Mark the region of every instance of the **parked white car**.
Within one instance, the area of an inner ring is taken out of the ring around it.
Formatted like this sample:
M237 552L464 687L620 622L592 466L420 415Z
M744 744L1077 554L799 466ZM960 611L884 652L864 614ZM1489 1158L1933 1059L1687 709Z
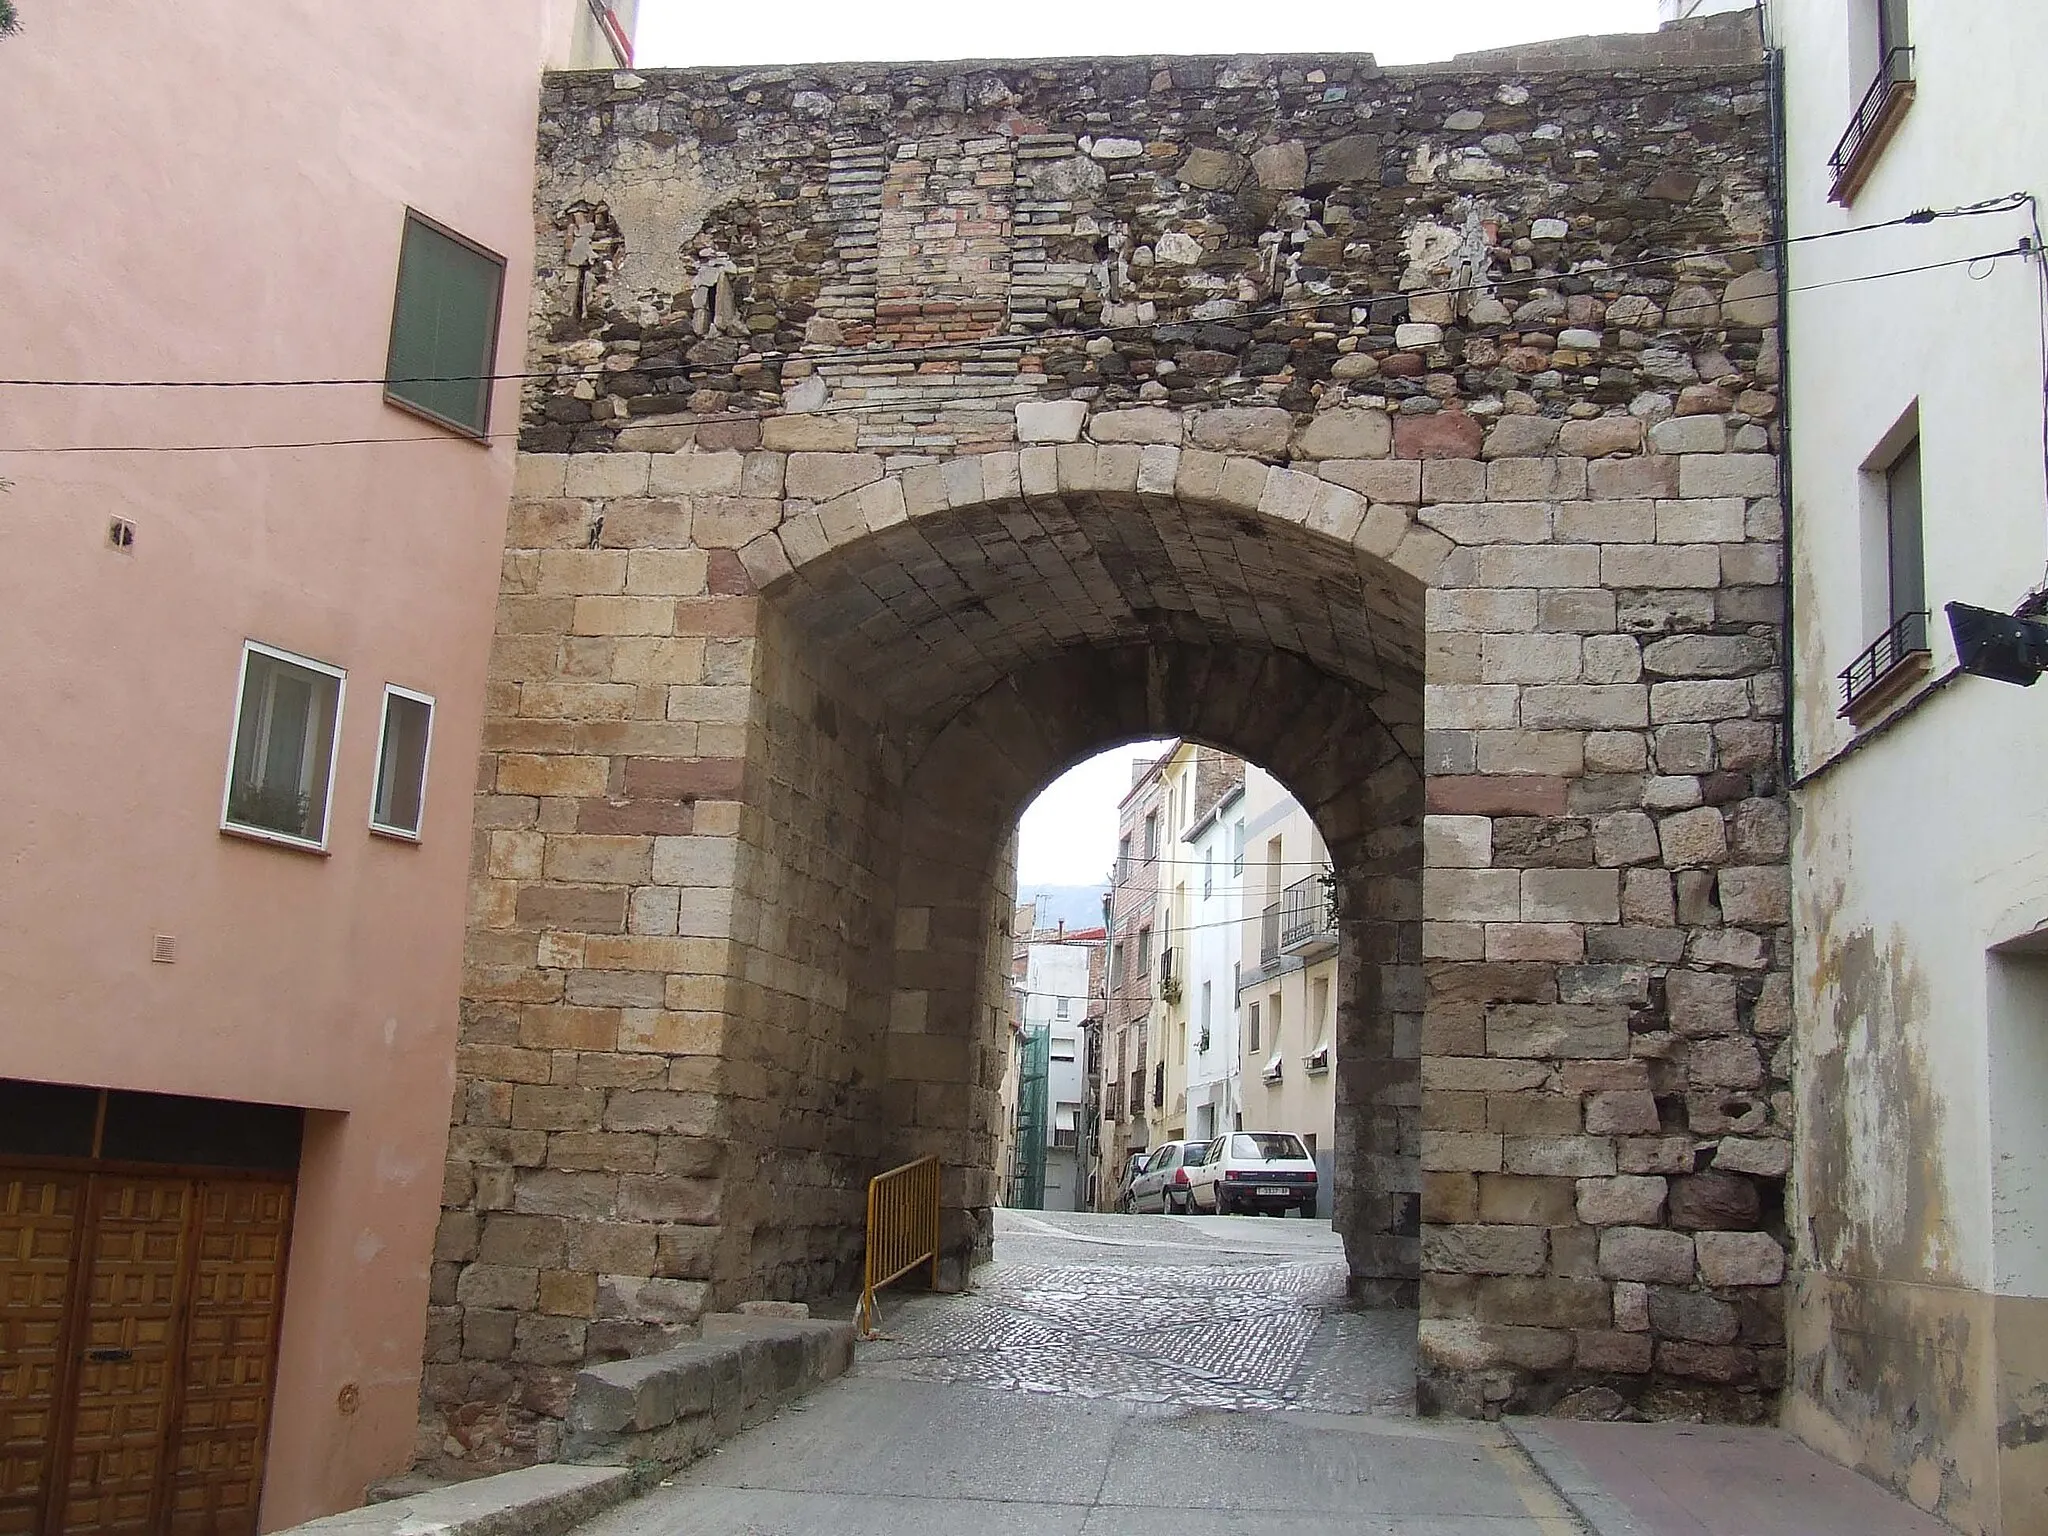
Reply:
M1318 1178L1316 1167L1301 1139L1291 1133L1237 1131L1220 1136L1198 1151L1185 1169L1187 1203L1191 1208L1225 1214L1259 1212L1281 1215L1291 1208L1312 1219L1317 1208Z
M1174 1141L1161 1144L1152 1154L1131 1185L1127 1208L1136 1214L1156 1210L1169 1214L1187 1214L1193 1211L1189 1193L1188 1161L1204 1152L1208 1144L1194 1141Z

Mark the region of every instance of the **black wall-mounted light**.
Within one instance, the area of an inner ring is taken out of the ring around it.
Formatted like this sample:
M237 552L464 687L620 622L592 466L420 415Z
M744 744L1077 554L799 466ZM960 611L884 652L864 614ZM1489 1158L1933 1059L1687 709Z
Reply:
M2032 686L2048 668L2048 622L2029 616L2015 616L1951 601L1945 607L1962 669L1974 675L2023 686Z

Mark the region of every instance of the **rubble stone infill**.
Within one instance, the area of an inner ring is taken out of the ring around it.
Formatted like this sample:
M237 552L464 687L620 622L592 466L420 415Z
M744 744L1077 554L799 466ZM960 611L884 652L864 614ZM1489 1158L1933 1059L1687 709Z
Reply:
M979 1000L1006 952L1003 839L1027 792L1091 746L1177 731L1266 763L1320 818L1347 894L1339 1031L1339 1221L1355 1274L1420 1291L1421 1401L1463 1414L1546 1407L1592 1387L1652 1409L1759 1416L1781 1378L1782 1201L1790 1128L1775 280L1745 250L1765 228L1770 157L1760 64L1632 51L1621 67L1390 72L1361 59L1171 60L555 77L546 87L533 367L488 697L466 998L425 1383L432 1442L484 1464L551 1454L581 1365L665 1348L710 1308L844 1287L859 1256L860 1181L902 1154L945 1162L949 1263L985 1246L1000 1044ZM945 341L948 351L903 353L912 294Z

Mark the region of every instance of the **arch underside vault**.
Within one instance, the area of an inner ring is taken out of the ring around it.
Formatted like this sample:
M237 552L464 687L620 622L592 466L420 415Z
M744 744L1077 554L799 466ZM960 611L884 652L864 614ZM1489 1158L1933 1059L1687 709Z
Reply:
M1412 1301L1416 1271L1421 981L1421 582L1343 539L1254 511L1162 495L1072 490L1060 495L972 502L864 530L766 589L756 667L765 700L756 800L764 813L738 886L770 893L748 974L801 964L846 976L844 1003L811 997L800 1012L815 1057L844 1071L766 1075L762 1097L733 1126L741 1141L756 1127L763 1180L727 1190L724 1219L734 1262L792 1295L840 1284L859 1251L859 1191L866 1172L901 1158L935 1153L946 1165L947 1251L963 1261L985 1249L987 1208L994 1202L1015 820L1034 792L1090 752L1138 737L1185 736L1257 762L1274 773L1317 819L1339 880L1337 1215L1361 1292ZM758 1005L762 1056L787 1039L794 1015L786 1001L742 986L728 1028L747 1032L749 1005ZM817 1155L792 1158L791 1125L817 1126Z

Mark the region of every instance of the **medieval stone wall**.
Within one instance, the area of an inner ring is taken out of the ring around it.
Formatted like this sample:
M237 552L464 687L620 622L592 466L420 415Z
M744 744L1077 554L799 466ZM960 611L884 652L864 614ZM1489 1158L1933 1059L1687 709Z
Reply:
M1424 1401L1461 1412L1601 1402L1757 1415L1778 1383L1787 1093L1774 277L1758 268L1770 157L1760 64L1634 49L1623 68L1383 72L1362 58L1120 61L553 77L544 104L532 369L485 744L470 975L425 1391L437 1446L476 1461L546 1453L572 1365L684 1333L702 1306L843 1283L862 1178L896 1156L933 1151L947 1164L948 1250L976 1251L992 1189L1009 825L1031 789L1093 746L1180 733L1270 766L1315 814L1339 868L1345 951L1338 1050L1340 1222L1363 1292L1420 1299Z

